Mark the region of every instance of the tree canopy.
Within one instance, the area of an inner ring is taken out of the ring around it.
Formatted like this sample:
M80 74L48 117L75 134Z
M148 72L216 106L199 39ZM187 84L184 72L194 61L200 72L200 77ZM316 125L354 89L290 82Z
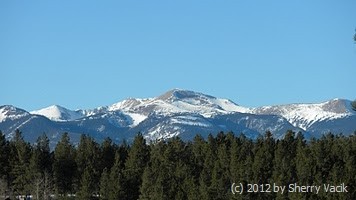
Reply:
M8 141L0 131L0 192L6 196L14 197L20 194L31 194L34 199L49 199L51 195L56 195L56 199L84 199L101 199L105 200L126 199L195 199L203 200L208 199L356 199L356 156L356 137L328 134L319 139L312 139L307 142L301 132L297 134L289 130L282 139L273 139L273 133L269 132L255 140L249 139L242 134L226 133L221 132L215 135L209 135L206 139L198 135L191 141L184 141L177 137L151 144L147 144L143 136L139 133L131 144L114 144L110 139L106 139L100 144L88 135L83 135L78 145L72 144L67 133L63 134L54 151L49 150L48 137L44 134L39 137L35 145L31 145L25 142L20 131L16 131L13 139ZM256 189L261 191L261 185L274 184L285 186L291 183L296 183L300 185L345 184L350 192L338 193L290 193L244 192L238 195L231 192L232 183L241 184L247 189L249 184L256 184Z

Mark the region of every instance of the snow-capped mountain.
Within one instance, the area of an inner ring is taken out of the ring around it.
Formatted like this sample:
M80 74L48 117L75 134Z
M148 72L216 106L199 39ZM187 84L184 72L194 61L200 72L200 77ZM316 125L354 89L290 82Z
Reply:
M335 99L317 104L293 104L252 108L243 107L227 99L218 98L197 92L178 89L174 89L153 98L140 99L130 98L111 105L85 110L70 110L60 106L53 106L30 112L11 106L0 106L0 130L10 138L16 129L20 129L29 141L34 142L38 135L44 132L49 135L53 144L59 140L61 133L68 132L74 142L78 142L80 134L88 134L100 141L106 137L110 137L116 141L125 140L131 140L139 131L149 140L163 139L178 136L188 140L194 138L195 134L206 136L211 133L215 134L221 131L232 131L237 134L243 133L249 137L254 138L268 130L272 132L275 138L281 138L287 130L300 131L305 133L307 137L319 137L323 134L331 131L336 133L351 134L356 130L356 112L351 108L349 100Z
M147 115L154 113L159 114L186 113L194 113L199 114L206 117L210 117L214 115L221 114L225 114L233 112L241 112L245 113L250 111L250 109L239 106L233 102L229 100L225 99L221 99L211 96L196 92L178 89L174 89L167 92L155 98L143 99L130 99L114 104L107 109L110 110L122 110L128 112L144 113L142 114Z
M78 119L84 117L83 113L80 111L73 111L57 105L53 105L39 110L29 112L32 114L41 115L46 117L54 121L70 121Z
M306 131L314 124L321 121L345 118L349 116L355 115L355 111L352 110L351 105L351 101L347 100L339 99L334 99L329 101L321 103L315 104L294 104L271 106L266 106L254 109L253 109L251 113L258 114L268 114L277 115L281 116L285 118L293 125L302 129Z
M29 115L31 114L22 109L20 109L10 105L3 105L5 106L0 106L0 123L7 120L13 120L24 117Z

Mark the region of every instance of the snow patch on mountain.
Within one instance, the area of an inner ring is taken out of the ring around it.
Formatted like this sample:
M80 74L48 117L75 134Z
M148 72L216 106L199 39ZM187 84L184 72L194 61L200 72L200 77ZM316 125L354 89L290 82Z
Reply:
M273 106L266 106L254 109L252 112L254 114L269 114L278 115L283 117L287 119L292 125L306 130L315 123L325 120L329 120L341 118L349 116L354 115L354 110L353 112L350 105L351 101L340 99L333 99L333 100L315 104L293 104Z
M205 117L210 117L219 114L227 114L233 112L240 112L247 113L251 111L251 109L242 107L229 100L225 99L221 99L208 95L196 92L178 89L173 89L155 98L139 99L135 99L131 98L114 104L108 107L109 111L117 110L121 110L125 112L134 113L138 113L142 114L146 116L153 113L158 114L163 114L163 115L175 113L192 113L199 114Z
M207 127L212 127L212 124L206 121L207 120L202 120L201 118L193 116L175 116L177 117L172 117L170 120L172 124L178 124L194 126Z
M352 115L356 112L351 109L350 101L341 99L335 99L326 102L315 104L292 104L272 106L265 106L257 108L247 108L239 105L227 99L223 99L197 92L179 89L174 89L154 98L147 98L143 99L137 98L130 98L108 106L104 106L89 110L82 110L72 111L60 106L52 106L36 111L32 111L31 114L35 114L42 115L54 121L69 121L76 120L83 117L93 116L99 114L104 114L110 112L120 112L126 115L131 124L130 127L134 127L146 119L152 114L165 115L184 113L197 114L209 119L214 116L235 113L246 113L264 115L276 115L281 116L294 126L306 130L315 123L325 120L329 120L341 118ZM1 121L4 117L0 111L0 119ZM178 122L176 118L171 122Z
M145 134L145 139L149 141L153 141L158 140L171 138L177 136L181 133L180 128L179 126L170 125L164 124L166 125L160 125L162 124L155 126L148 130L146 136Z
M208 95L202 93L184 90L178 89L173 90L169 91L162 95L156 98L157 100L161 100L164 102L174 106L181 112L191 112L198 113L206 117L210 117L216 114L226 114L232 112L249 112L250 109L239 106L233 102L229 100L225 99L221 99Z
M84 117L84 115L79 111L73 111L57 105L53 105L39 110L29 112L32 114L41 115L46 117L51 120L56 121L70 121L78 119Z
M90 116L102 113L108 112L109 110L107 106L101 106L93 109L83 110L76 110L75 112L79 113L83 116Z
M275 138L282 138L286 130L302 131L318 138L327 131L350 133L356 130L355 120L356 112L351 109L351 101L340 99L334 99L326 102L314 104L294 104L271 106L265 106L257 108L245 108L227 99L218 98L197 92L178 89L173 89L157 97L142 99L131 98L106 106L85 110L71 110L58 106L52 106L29 113L25 111L12 106L0 106L0 128L8 135L19 127L32 134L40 133L43 129L52 136L64 131L70 132L72 136L79 139L78 135L82 133L88 133L99 139L110 137L118 141L122 139L129 139L140 131L147 140L164 139L177 136L187 139L192 139L196 133L205 135L223 130L246 134L249 137L254 138L268 130L272 131Z
M153 99L146 98L148 99L142 99L136 98L138 99L133 98L129 98L129 99L124 100L114 104L108 107L108 110L111 111L121 110L126 111L136 111L140 106L145 105L145 103L149 102Z
M9 119L10 120L14 120L30 115L27 111L17 108L13 106L7 105L3 105L5 106L0 106L0 122L1 122L5 121Z
M140 123L146 119L147 119L147 116L145 115L140 114L136 113L129 113L125 112L125 114L129 116L131 118L132 122L132 125L131 123L130 127L134 127L138 125Z
M242 106L240 106L236 104L230 100L226 99L216 99L212 100L213 103L220 106L223 110L230 112L250 113L251 113L252 109L251 108L247 108Z

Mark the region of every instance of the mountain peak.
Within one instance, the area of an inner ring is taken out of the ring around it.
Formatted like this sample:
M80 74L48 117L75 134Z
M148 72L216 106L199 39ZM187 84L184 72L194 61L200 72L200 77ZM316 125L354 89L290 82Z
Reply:
M46 108L51 109L53 109L61 111L69 110L68 109L59 105L52 105Z
M54 121L68 121L77 119L83 117L80 111L73 111L61 106L57 105L52 105L50 106L39 110L31 111L30 113L44 116Z
M351 101L337 98L338 99L334 99L320 103L302 103L282 105L272 106L266 106L257 108L253 110L253 114L268 114L279 115L285 118L292 124L305 130L309 128L315 123L325 120L338 119L353 115L354 115L351 106Z
M322 106L321 106L323 110L331 112L340 114L341 113L351 113L352 111L351 101L343 99L337 98L336 98L329 101L322 103Z
M170 112L175 110L179 112L189 112L198 113L204 116L211 116L217 114L225 113L238 112L246 113L250 109L242 107L231 101L227 99L222 99L212 96L198 92L187 90L177 89L173 89L159 96L154 100L162 101L168 105L166 110L170 110Z
M215 97L201 93L188 90L185 90L176 88L171 90L170 90L156 98L158 99L166 101L173 101L185 99L216 99Z
M30 114L26 111L22 109L9 105L2 105L4 106L0 106L0 122L4 121L8 119L15 119L19 118L23 116L29 115Z
M10 105L0 106L0 129L10 138L15 129L21 129L33 138L43 131L51 135L51 141L58 141L58 135L64 131L68 132L78 140L78 134L83 133L91 134L98 139L111 137L117 141L124 139L129 139L139 131L148 139L167 138L181 134L182 137L191 138L191 134L198 133L204 134L231 130L247 134L254 139L258 133L262 133L266 130L270 130L279 137L283 135L286 130L302 131L312 136L320 136L325 133L330 132L349 134L355 131L356 112L351 109L351 101L342 99L334 99L320 103L306 104L294 104L271 106L256 108L247 108L240 106L229 100L200 93L176 88L168 91L157 97L144 99L130 98L109 106L100 107L90 110L80 110L74 111L58 105L53 105L36 111L28 112Z

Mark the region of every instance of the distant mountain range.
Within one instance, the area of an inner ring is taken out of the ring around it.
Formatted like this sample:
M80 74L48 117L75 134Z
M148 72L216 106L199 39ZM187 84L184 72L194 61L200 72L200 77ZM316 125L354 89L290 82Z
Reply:
M12 138L15 130L20 129L23 133L25 139L30 142L35 142L38 136L45 132L51 140L51 145L55 145L63 132L68 132L73 142L78 142L81 134L87 134L100 141L107 137L111 138L115 141L130 140L140 131L147 140L165 139L178 136L186 140L192 139L197 133L205 137L210 133L215 134L221 131L232 131L237 134L244 133L247 137L254 138L268 130L272 132L275 138L282 138L287 130L300 131L304 133L306 138L314 137L319 138L324 134L330 132L338 134L350 135L356 131L356 113L351 107L351 101L342 99L336 99L316 104L294 104L249 108L243 107L227 99L223 99L193 91L174 89L154 98L140 99L131 98L111 105L85 110L71 110L55 105L31 112L9 105L0 106L0 129L8 139Z

